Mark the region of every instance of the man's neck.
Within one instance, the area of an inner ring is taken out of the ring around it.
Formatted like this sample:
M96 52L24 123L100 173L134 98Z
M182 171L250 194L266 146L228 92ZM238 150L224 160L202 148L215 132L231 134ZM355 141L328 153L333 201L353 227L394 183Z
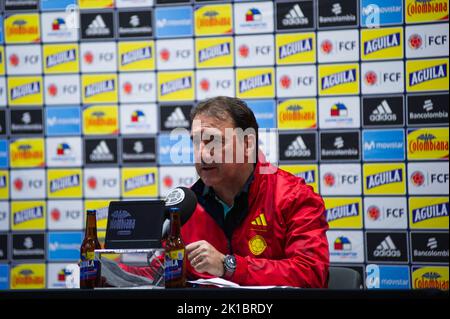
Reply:
M219 198L226 204L231 207L234 203L234 199L236 196L242 189L252 173L254 169L254 164L247 164L243 170L239 174L237 179L233 181L232 185L222 185L218 187L214 187L214 191Z

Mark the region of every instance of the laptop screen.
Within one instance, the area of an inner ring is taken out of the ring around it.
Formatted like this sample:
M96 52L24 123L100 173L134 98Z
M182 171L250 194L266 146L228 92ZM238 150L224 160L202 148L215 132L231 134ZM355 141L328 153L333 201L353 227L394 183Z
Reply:
M148 200L144 201L112 201L109 205L107 227L105 241L105 249L142 249L161 248L161 233L164 216L165 204L163 200Z

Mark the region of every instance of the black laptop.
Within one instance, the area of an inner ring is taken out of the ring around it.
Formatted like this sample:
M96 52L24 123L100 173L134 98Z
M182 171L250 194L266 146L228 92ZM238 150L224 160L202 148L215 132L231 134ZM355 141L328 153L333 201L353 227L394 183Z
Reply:
M112 201L109 205L106 235L105 240L105 249L150 249L161 248L162 227L164 218L165 206L165 202L161 200L150 200L134 201Z

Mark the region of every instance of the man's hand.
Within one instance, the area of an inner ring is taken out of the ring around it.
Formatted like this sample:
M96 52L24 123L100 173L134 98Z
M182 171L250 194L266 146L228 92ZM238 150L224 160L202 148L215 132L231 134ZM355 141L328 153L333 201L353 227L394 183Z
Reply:
M224 274L224 268L223 264L224 260L224 255L218 251L210 244L206 241L202 240L190 244L186 246L186 251L188 255L188 259L193 267L197 272L202 273L206 272L210 274L221 278Z

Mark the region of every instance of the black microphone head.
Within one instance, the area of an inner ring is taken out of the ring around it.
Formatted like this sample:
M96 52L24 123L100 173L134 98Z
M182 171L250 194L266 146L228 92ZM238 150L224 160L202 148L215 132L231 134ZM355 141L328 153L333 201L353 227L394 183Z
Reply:
M184 225L189 219L195 210L197 203L197 199L195 193L191 189L181 186L171 190L166 197L165 202L165 206L169 209L175 207L179 209L181 224Z

